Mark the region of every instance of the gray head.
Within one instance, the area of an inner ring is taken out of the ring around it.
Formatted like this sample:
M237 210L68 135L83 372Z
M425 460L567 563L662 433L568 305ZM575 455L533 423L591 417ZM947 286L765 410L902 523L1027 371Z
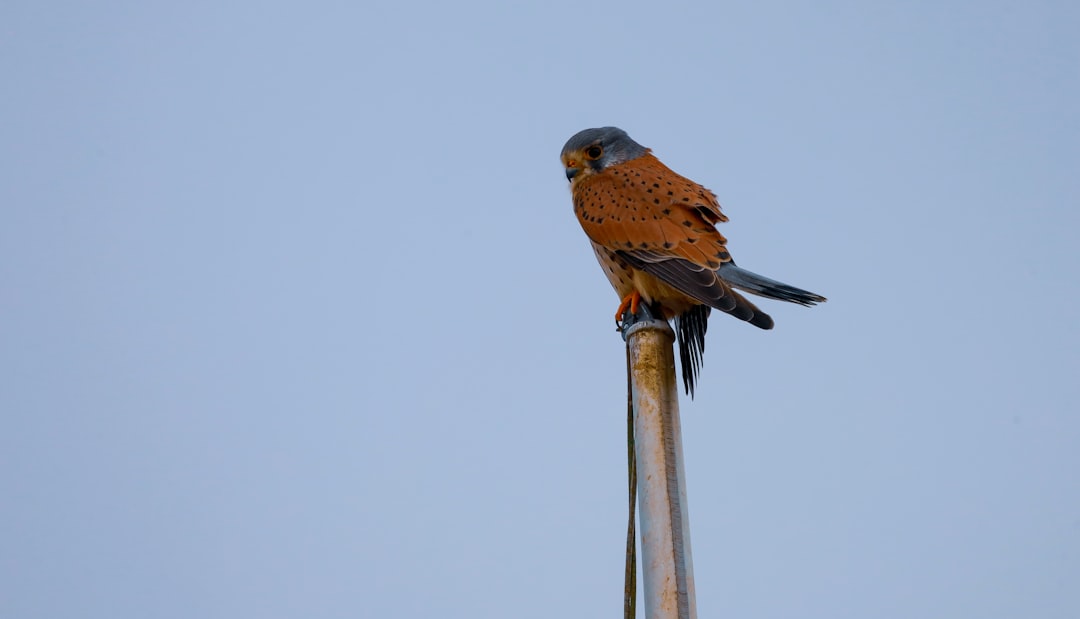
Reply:
M607 167L635 159L649 152L649 150L631 139L626 132L616 127L601 127L582 130L569 139L562 150L561 157L569 180L573 181L580 173L582 177L601 171Z

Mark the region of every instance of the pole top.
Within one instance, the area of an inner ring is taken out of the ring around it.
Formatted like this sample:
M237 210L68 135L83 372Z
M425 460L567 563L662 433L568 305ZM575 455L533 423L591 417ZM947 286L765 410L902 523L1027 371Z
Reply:
M631 335L639 331L651 329L666 331L674 337L674 334L667 321L656 317L648 304L642 303L639 307L639 314L631 314L628 308L623 314L618 327L624 341L628 341Z

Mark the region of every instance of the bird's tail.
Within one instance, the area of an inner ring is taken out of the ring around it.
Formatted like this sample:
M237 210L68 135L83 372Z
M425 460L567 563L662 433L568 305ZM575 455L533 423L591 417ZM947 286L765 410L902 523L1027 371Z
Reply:
M686 392L692 399L702 360L705 344L705 337L710 309L707 305L696 305L674 319L679 351L682 378Z
M820 302L827 301L825 297L816 294L769 278L741 268L729 262L721 265L717 272L718 276L733 287L754 294L765 297L799 304L805 306L813 306Z

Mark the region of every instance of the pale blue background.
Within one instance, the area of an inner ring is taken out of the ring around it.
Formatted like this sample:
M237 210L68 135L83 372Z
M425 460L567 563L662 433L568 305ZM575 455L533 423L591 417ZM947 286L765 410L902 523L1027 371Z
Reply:
M1080 256L1074 239L1080 226L1080 10L1075 2L773 2L87 3L11 2L0 8L0 604L3 618L616 617L621 613L624 473L624 352L610 317L617 302L574 218L558 152L569 135L587 126L620 125L674 168L715 190L732 221L722 229L739 264L829 296L830 302L812 310L765 301L778 326L768 334L720 315L712 323L698 398L682 404L700 617L1073 618L1080 616Z

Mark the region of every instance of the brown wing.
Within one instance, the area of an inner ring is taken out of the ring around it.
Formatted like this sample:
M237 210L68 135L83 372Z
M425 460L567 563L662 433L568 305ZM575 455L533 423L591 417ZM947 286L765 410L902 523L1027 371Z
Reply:
M656 277L702 303L730 312L738 300L730 287L716 275L715 270L732 259L725 246L726 240L715 228L714 224L726 220L715 197L709 190L675 173L649 153L632 161L610 167L578 183L574 192L575 211L586 233L594 242L623 256L631 265Z

